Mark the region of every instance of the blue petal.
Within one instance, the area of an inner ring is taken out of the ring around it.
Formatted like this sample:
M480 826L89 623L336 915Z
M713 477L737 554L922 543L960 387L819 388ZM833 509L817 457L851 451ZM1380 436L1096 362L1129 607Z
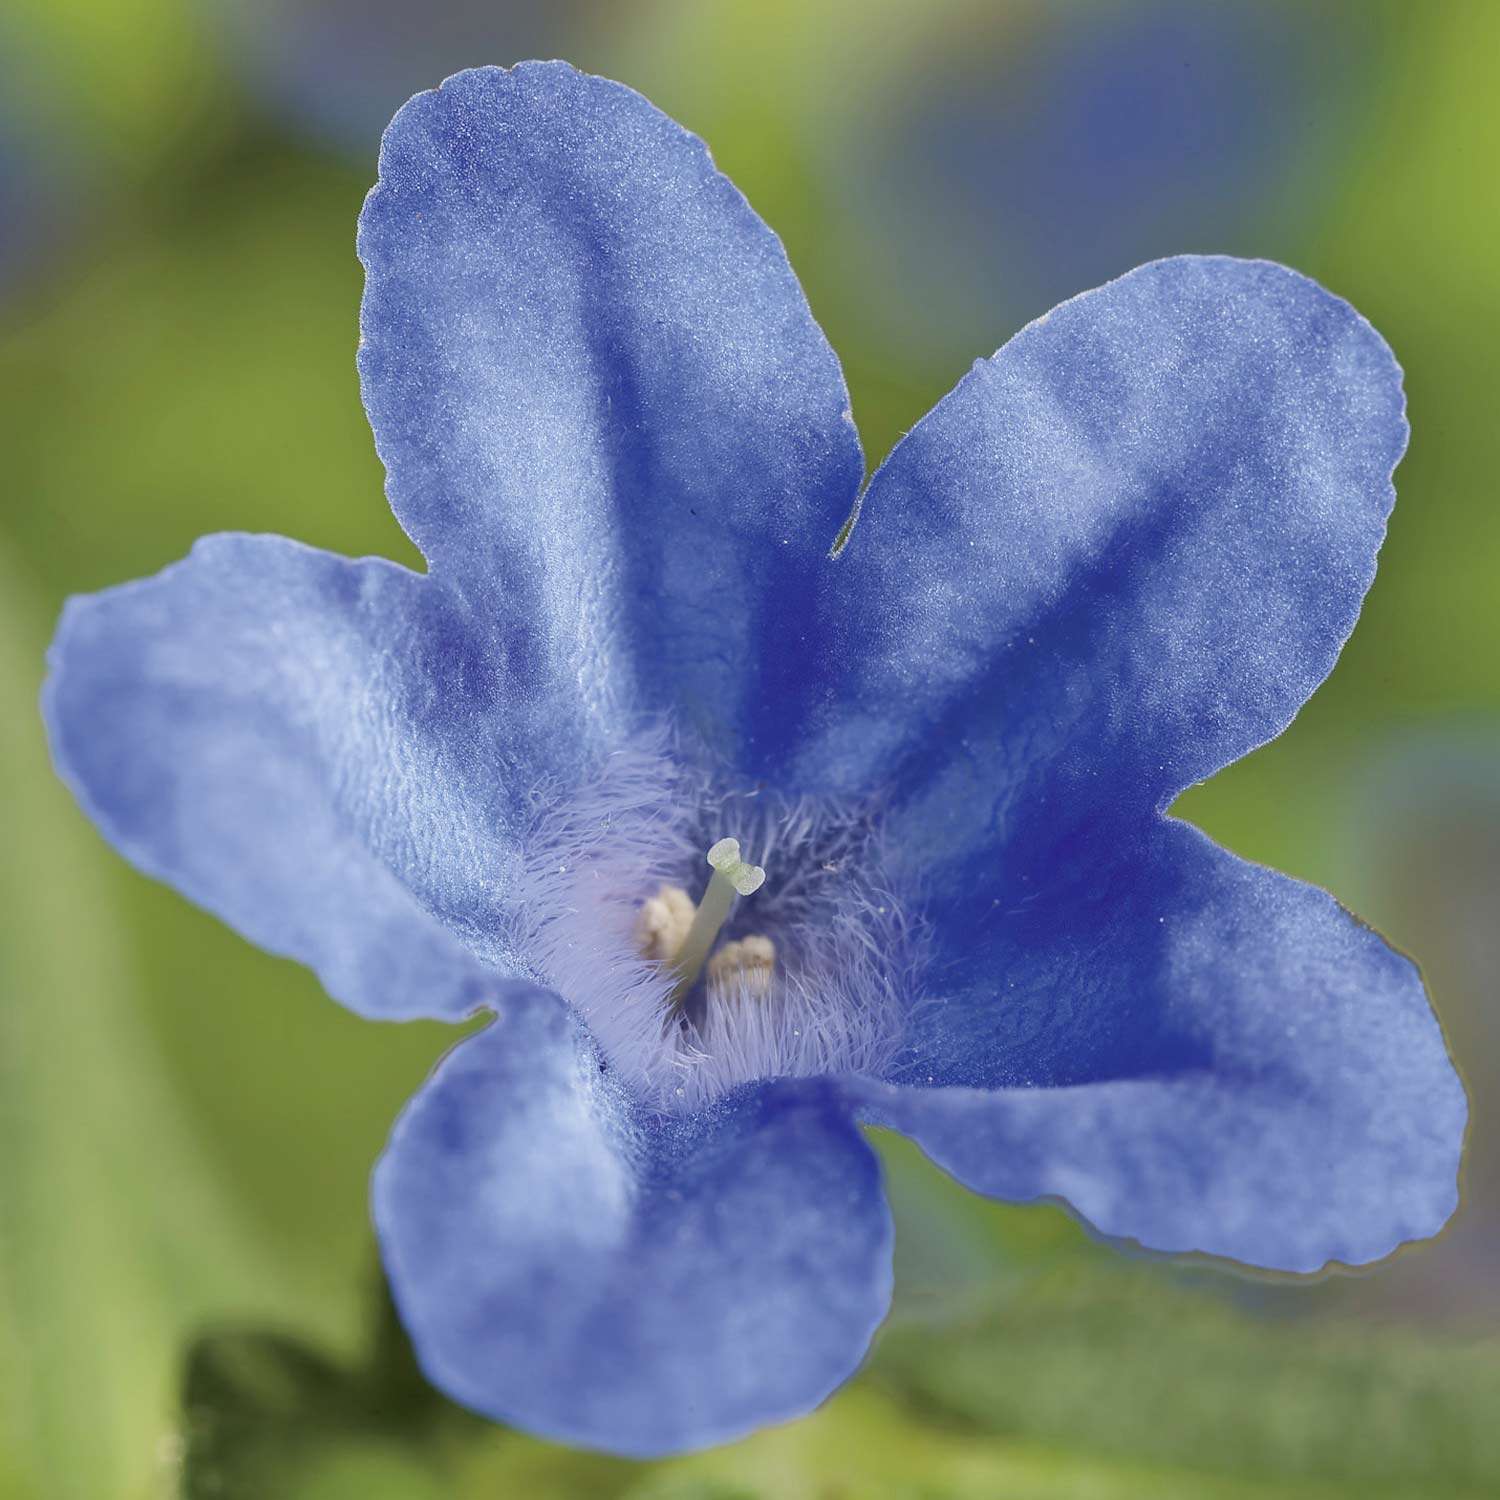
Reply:
M1048 869L1008 871L959 917L946 946L935 1002L919 1018L893 1087L876 1085L864 1092L873 1117L911 1134L935 1159L972 1188L1010 1200L1062 1196L1100 1231L1165 1251L1203 1251L1270 1268L1310 1272L1330 1260L1363 1264L1439 1229L1455 1207L1466 1101L1415 968L1321 891L1231 856L1185 824L1164 820L1137 837L1101 827L1060 854Z
M332 996L362 1014L384 1018L461 1016L480 1003L487 983L468 948L500 959L498 903L525 818L523 795L538 778L538 751L522 737L529 714L440 589L389 562L344 560L274 537L219 536L200 542L188 559L153 578L69 602L53 648L44 708L57 767L106 836L141 869L168 881L262 947L313 966Z
M696 140L628 88L552 63L463 72L405 105L383 138L380 181L362 214L358 249L368 272L359 367L394 510L434 568L478 609L531 631L546 669L582 691L599 720L629 709L669 710L743 763L768 754L792 732L778 675L797 662L802 606L864 472L841 374L776 241Z
M828 686L805 710L821 731L803 761L804 780L900 788L891 828L897 842L930 858L1018 837L1029 822L1057 826L1107 809L1147 812L1279 732L1329 670L1357 615L1394 497L1390 476L1407 440L1399 370L1383 340L1345 303L1298 274L1268 263L1188 257L1153 263L1057 308L980 364L898 445L873 480L826 606Z
M485 1414L569 1442L641 1456L719 1442L809 1410L853 1372L889 1302L891 1231L876 1161L826 1082L784 1081L745 1091L706 1114L668 1121L639 1111L604 1070L586 1036L555 996L517 984L507 995L493 1024L452 1051L400 1119L374 1178L374 1214L394 1295L426 1375L449 1395Z

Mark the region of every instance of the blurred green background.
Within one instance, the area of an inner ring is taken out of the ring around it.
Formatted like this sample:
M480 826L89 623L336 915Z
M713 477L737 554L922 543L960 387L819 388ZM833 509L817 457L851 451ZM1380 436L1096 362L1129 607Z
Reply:
M1500 522L1494 352L1499 325L1500 4L1432 3L693 0L0 0L0 809L0 1496L44 1500L168 1497L614 1497L649 1500L1013 1497L1486 1496L1500 1493L1500 1005ZM1298 1285L1125 1257L1095 1244L1062 1210L973 1201L898 1141L883 1141L898 1224L897 1303L862 1375L812 1417L710 1454L650 1465L585 1456L471 1420L425 1389L384 1303L365 1211L366 1173L400 1104L452 1038L439 1027L368 1025L338 1010L303 971L258 953L111 854L50 775L35 708L45 644L63 597L156 570L215 529L276 530L343 552L415 558L387 511L353 372L359 274L352 236L383 123L407 95L463 65L556 54L631 83L697 132L782 237L845 367L872 462L968 367L1053 303L1161 253L1220 250L1283 259L1353 300L1405 363L1414 435L1378 583L1335 675L1280 741L1185 797L1178 810L1242 853L1328 886L1421 962L1474 1099L1465 1209L1445 1236L1365 1275Z

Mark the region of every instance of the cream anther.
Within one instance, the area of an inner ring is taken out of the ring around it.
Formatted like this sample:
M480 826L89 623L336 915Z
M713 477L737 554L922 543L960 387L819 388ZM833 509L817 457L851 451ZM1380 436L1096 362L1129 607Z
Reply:
M769 994L774 972L776 951L773 942L765 936L753 934L742 939L729 942L712 955L707 965L708 981L711 987L729 999L742 994L759 998Z
M691 927L695 910L693 900L680 886L662 885L654 896L645 901L638 912L635 927L636 948L642 957L667 962L679 951Z

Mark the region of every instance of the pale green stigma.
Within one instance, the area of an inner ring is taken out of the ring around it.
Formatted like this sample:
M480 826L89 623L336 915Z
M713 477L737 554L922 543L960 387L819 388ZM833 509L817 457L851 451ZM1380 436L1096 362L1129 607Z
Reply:
M739 842L733 838L724 838L715 843L707 853L707 861L713 870L708 886L692 917L691 923L670 964L678 976L673 995L674 1003L681 1003L698 979L737 896L749 896L760 888L765 879L765 870L741 859Z

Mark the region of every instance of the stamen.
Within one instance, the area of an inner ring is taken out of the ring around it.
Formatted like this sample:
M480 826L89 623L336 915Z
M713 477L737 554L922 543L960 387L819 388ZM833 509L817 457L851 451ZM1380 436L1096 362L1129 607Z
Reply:
M753 934L727 943L712 956L707 965L709 986L730 1000L742 996L762 999L770 993L775 964L776 951L774 943L764 935Z
M670 960L680 949L691 927L695 910L693 900L682 887L664 884L640 907L635 926L635 945L642 957L665 962Z
M707 859L714 872L685 937L671 964L679 976L673 994L673 1002L680 1005L700 975L711 948L727 918L737 895L748 896L760 888L765 878L765 870L741 860L738 840L724 837L708 851Z

